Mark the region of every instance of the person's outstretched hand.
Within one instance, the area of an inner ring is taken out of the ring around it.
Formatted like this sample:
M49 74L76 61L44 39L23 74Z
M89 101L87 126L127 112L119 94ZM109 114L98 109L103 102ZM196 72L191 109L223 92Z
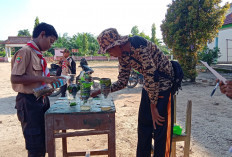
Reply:
M226 85L221 81L217 79L216 82L219 82L219 85L221 93L225 94L226 90Z
M226 87L225 92L226 96L230 98L231 100L232 98L232 81L226 81L227 84L225 85Z
M165 118L159 115L159 113L156 106L153 104L151 104L151 109L153 124L155 130L156 128L156 124L162 126L163 124L161 123L165 121Z
M97 90L93 90L95 91L91 92L90 96L92 97L96 97L97 95L101 94L101 90L99 89Z
M221 80L219 83L219 85L221 93L225 94L225 95L231 99L232 99L232 81L226 81L226 84L224 84ZM217 79L216 81L218 82L219 80Z

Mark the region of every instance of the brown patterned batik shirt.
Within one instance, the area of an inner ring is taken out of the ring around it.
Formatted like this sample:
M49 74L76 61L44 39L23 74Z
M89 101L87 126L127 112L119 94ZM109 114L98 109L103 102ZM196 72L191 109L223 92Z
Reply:
M173 77L173 70L171 62L168 59L157 47L155 44L143 38L138 36L134 36L134 37L129 38L129 40L131 44L131 52L123 52L122 56L118 58L119 62L119 70L118 81L112 84L111 91L113 92L121 89L125 87L127 84L129 77L131 69L132 68L140 72L144 77L144 88L148 93L151 103L152 104L157 104L158 96L160 91L164 91L168 89L172 86L172 81L169 79ZM159 74L162 73L169 77L170 78L160 76L162 75Z

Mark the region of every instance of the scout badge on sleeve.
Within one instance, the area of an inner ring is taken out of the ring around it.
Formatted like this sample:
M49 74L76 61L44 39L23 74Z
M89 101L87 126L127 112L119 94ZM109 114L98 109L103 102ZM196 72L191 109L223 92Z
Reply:
M22 56L16 56L16 62L19 63L22 61Z

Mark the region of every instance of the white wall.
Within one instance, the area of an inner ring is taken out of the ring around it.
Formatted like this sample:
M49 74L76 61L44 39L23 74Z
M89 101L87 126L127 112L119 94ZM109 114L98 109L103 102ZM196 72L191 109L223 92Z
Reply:
M207 44L207 45L209 49L212 49L216 46L215 43L216 42L215 37L212 42Z
M227 11L226 16L232 12L232 7L229 7L231 8Z
M219 31L218 40L218 47L220 48L221 56L218 60L219 61L223 61L223 62L227 61L227 40L225 39L230 39L232 40L232 29L231 27L229 28L222 29ZM228 61L232 61L232 49L229 49L228 52ZM232 48L232 41L230 41L228 43L228 48Z
M63 53L60 52L65 50L61 48L62 49L57 48L59 49L55 49L55 57L58 56L63 56Z

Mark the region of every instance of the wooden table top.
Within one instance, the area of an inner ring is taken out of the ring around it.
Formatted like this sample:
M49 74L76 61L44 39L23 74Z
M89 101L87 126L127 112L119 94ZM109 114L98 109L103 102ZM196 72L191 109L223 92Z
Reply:
M106 104L110 104L108 105L99 105L99 101L101 100L96 100L92 99L90 103L79 105L82 103L76 103L78 104L74 106L70 106L70 101L68 100L58 100L47 110L45 114L91 114L110 113L114 113L116 112L115 107L113 100L106 102L103 103ZM103 112L101 108L105 106L110 106L111 108L111 109ZM81 110L81 106L90 106L90 110Z

